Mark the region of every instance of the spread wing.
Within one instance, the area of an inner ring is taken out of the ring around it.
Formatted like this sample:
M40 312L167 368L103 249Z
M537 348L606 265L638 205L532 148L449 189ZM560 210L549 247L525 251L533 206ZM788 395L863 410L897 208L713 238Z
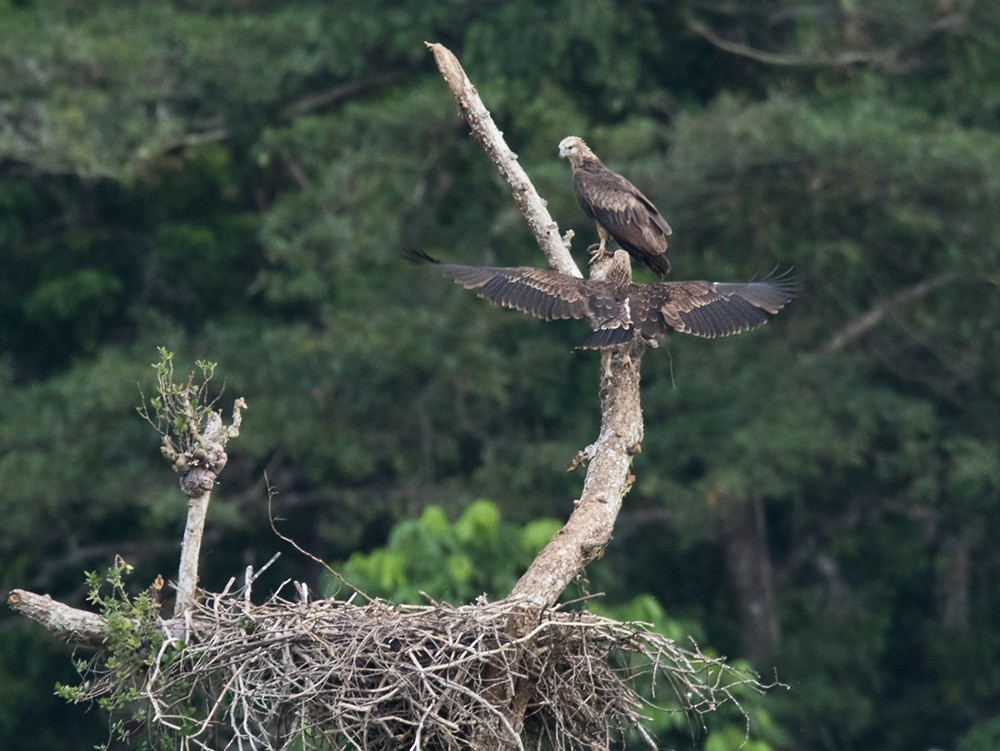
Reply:
M587 281L551 270L528 267L484 267L441 263L418 251L411 251L407 254L411 260L423 263L434 263L434 268L466 289L473 291L477 296L507 308L511 308L543 320L570 319L580 319L592 316L591 298Z
M749 283L718 283L703 281L685 281L632 286L633 314L636 328L644 335L650 337L664 332L669 328L701 337L712 338L737 334L760 326L792 300L795 294L795 281L787 274Z
M667 236L672 233L671 228L650 200L627 179L599 164L580 167L574 171L573 182L574 191L583 210L608 231L623 248L662 277L669 271L670 265L666 255L668 247Z
M411 261L430 264L445 276L484 299L543 320L589 318L593 331L581 345L581 349L599 349L616 346L631 340L636 330L649 339L671 329L707 338L737 334L759 326L794 298L795 282L787 275L746 283L716 283L704 281L685 281L640 285L574 277L550 270L531 267L484 267L441 263L419 251L410 251L406 254Z

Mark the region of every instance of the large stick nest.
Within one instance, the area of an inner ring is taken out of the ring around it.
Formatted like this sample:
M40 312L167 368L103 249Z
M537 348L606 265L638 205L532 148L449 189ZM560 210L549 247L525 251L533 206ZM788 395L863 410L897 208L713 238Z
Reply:
M176 621L140 689L150 703L155 726L183 737L181 747L261 749L312 748L398 749L525 748L607 748L613 738L634 735L653 745L641 722L646 701L632 688L638 678L651 687L666 682L674 689L667 705L677 711L704 713L731 699L732 685L757 681L694 649L685 649L640 624L623 623L586 613L555 609L538 613L504 601L455 607L438 603L422 606L398 606L379 601L362 604L333 600L289 601L276 596L261 606L238 593L207 596L187 623L183 649L178 650ZM524 727L519 728L511 707L524 707Z

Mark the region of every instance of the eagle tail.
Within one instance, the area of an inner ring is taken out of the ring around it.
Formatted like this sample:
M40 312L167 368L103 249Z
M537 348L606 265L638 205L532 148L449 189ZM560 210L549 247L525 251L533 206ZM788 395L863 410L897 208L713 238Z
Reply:
M642 259L645 264L661 279L666 277L670 273L671 265L665 253L656 255L650 254L643 254Z
M622 328L610 328L598 329L592 332L576 349L604 349L613 347L631 341L634 334L633 328Z

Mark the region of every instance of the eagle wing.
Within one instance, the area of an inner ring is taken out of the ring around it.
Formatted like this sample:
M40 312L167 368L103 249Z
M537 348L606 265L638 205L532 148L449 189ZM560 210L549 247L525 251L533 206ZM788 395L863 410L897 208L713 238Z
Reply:
M583 166L574 172L573 181L574 191L584 212L606 229L623 248L662 277L669 271L670 265L666 256L668 245L666 237L672 233L671 228L652 202L637 188L625 178L602 165Z
M683 281L641 285L592 279L586 280L549 270L530 267L486 267L441 263L418 250L407 253L411 261L430 264L444 275L483 299L543 320L589 318L593 331L578 348L601 349L630 341L637 330L646 338L652 338L671 329L707 338L737 334L759 326L794 298L796 282L787 274L749 283L718 283L703 281Z
M421 263L431 263L435 269L464 288L473 291L478 297L546 321L561 319L579 319L591 316L593 312L591 305L592 295L585 280L550 270L531 267L486 267L441 263L419 251L411 251L408 255L410 260Z
M585 280L550 270L531 267L483 267L442 263L419 251L408 251L409 260L419 263L428 263L461 286L472 291L479 297L543 320L588 318L594 331L578 348L582 349L598 349L616 346L632 339L634 330L623 288L600 280Z
M669 328L700 337L713 338L741 333L766 323L769 314L774 315L793 299L795 292L795 280L786 275L747 283L719 283L703 281L668 282L649 285L632 285L633 313L636 328L645 336L651 337L664 332Z

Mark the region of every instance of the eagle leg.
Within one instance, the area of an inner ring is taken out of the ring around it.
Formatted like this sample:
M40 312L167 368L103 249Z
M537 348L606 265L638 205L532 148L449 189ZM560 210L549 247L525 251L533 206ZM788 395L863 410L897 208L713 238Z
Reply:
M606 254L608 250L607 243L610 236L608 232L600 223L596 223L598 234L600 239L600 243L596 247L592 245L589 249L589 263L592 265L597 259Z

